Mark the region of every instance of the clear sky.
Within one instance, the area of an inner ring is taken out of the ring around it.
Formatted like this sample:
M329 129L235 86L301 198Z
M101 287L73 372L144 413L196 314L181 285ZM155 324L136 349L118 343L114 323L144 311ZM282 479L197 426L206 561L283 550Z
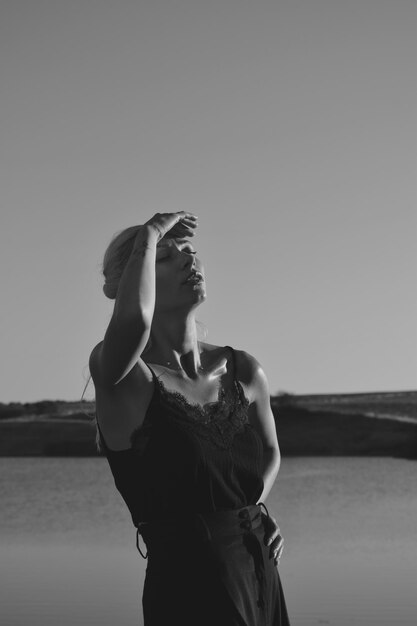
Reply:
M199 229L193 242L205 267L208 298L196 315L208 329L208 342L243 349L257 357L267 374L271 392L314 393L398 390L415 388L417 367L416 232L416 10L414 0L251 0L2 0L0 20L1 95L0 240L2 284L0 402L79 398L86 379L89 352L103 336L113 305L102 295L100 269L105 248L115 231L148 220L155 212L187 210L199 215Z

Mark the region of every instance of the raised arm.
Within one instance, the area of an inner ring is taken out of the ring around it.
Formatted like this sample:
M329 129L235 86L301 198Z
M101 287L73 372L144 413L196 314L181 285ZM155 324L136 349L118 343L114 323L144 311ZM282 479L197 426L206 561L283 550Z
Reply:
M196 218L189 213L179 212L180 213L157 214L142 226L138 226L138 231L129 257L122 272L118 286L113 313L103 341L96 346L90 355L90 370L95 384L105 387L116 385L124 378L139 360L149 338L155 306L155 271L156 249L158 241L168 233L170 237L177 237L193 235L192 229L196 224Z

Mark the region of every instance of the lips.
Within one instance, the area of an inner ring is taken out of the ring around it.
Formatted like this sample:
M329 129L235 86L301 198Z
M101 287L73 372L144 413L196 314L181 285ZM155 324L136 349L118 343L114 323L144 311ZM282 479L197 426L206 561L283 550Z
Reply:
M200 271L193 270L188 276L184 282L183 284L185 284L189 282L201 282L203 281L203 277Z

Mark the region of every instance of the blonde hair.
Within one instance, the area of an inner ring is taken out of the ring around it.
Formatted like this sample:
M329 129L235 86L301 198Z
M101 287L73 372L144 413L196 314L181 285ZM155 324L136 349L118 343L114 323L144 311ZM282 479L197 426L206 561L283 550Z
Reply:
M106 296L111 299L115 299L117 294L120 279L122 275L127 262L131 254L136 236L140 228L140 225L127 228L114 235L107 248L104 255L102 267L102 271L105 281L103 287L103 291Z

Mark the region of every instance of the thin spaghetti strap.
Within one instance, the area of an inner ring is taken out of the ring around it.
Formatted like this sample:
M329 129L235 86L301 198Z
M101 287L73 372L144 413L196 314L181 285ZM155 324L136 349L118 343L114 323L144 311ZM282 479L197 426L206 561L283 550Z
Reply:
M149 364L144 361L145 364L151 372L153 379L154 382L157 387L157 384L158 380L156 375L152 368L151 368Z
M230 346L226 345L228 346L224 346L227 348L231 351L233 364L233 378L235 382L236 380L236 358L234 349Z
M154 384L154 389L153 393L152 398L155 398L156 393L159 397L160 393L160 382L158 378L153 369L149 364L144 361L145 364L151 372Z
M225 347L230 349L232 355L233 367L233 380L238 393L239 398L241 403L243 403L247 402L246 399L245 394L240 382L237 377L237 372L236 357L235 350L230 346L225 346Z

